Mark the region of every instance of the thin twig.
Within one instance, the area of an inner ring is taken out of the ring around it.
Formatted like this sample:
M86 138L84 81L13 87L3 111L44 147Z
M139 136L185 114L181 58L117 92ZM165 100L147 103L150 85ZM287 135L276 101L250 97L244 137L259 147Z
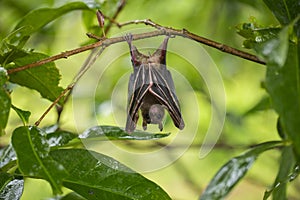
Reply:
M119 3L116 11L112 18L109 19L109 23L110 22L106 27L104 33L107 34L111 27L111 26L115 21L117 17L120 13L124 7L126 3L126 0L121 0Z
M96 56L94 58L90 57L93 55L93 51L90 55L86 60L82 67L73 80L68 86L61 94L48 108L38 120L35 124L37 127L43 119L54 106L57 105L58 101L65 95L64 104L67 102L74 87L79 80L88 69L89 67L89 63L86 62L93 62L94 62L97 57L102 53L105 48L102 48L102 50L98 52ZM124 7L126 2L126 0L121 0L118 5L117 9L111 20L105 28L105 30L103 32L103 36L105 39L106 32L107 34L110 29L112 24L120 13ZM60 117L61 114L64 108L63 106L59 106L59 108L57 110L58 115L57 119L57 123L59 123ZM101 38L96 39L100 41L103 39ZM64 57L67 58L67 57L68 56Z
M75 49L67 51L64 52L47 58L39 61L22 66L17 68L9 69L7 71L8 74L10 74L25 70L35 67L40 66L47 63L52 62L56 60L64 58L68 58L70 56L75 55L82 52L95 48L101 45L102 45L102 41L98 41L98 42L88 45Z
M217 49L221 51L255 62L261 64L265 65L266 63L258 58L254 55L248 53L220 43L211 40L197 35L192 33L185 29L180 30L166 27L159 25L148 19L144 20L136 20L130 21L123 23L117 23L117 26L121 27L127 25L134 24L138 24L142 23L146 25L149 25L158 29L157 31L148 32L146 33L134 34L134 40L136 40L168 34L169 35L176 35L191 39L198 42ZM71 56L103 45L104 43L107 47L112 44L125 41L123 37L117 37L115 38L100 38L104 40L102 40L92 44L88 45L72 50L61 53L39 61L16 68L10 69L6 72L9 74L35 67L63 58L67 58ZM99 40L99 37L95 37L91 34L89 34L89 37Z
M42 115L35 123L35 126L39 126L40 123L49 112L59 101L68 91L74 87L75 86L71 84L58 96L60 97L57 97L55 101L52 102L52 103Z
M75 49L58 54L36 62L32 63L16 68L8 69L7 72L9 74L15 73L21 71L40 66L44 64L58 60L58 59L67 58L73 55L75 55L82 52L96 48L100 46L109 46L112 44L121 42L125 41L123 37L116 37L114 38L101 38L104 40L101 40L95 43L91 44ZM152 32L137 34L134 35L134 40L136 40L163 35L166 33L163 31L152 31ZM93 38L96 39L100 39L98 36L97 38ZM93 34L89 34L89 36L91 35Z
M62 97L66 96L67 99L76 84L84 74L89 68L96 60L101 54L104 51L105 47L104 45L100 50L101 51L96 52L95 56L92 51L92 53L91 53L84 63L79 71L74 78L72 82L72 83L69 84L67 88L63 90L63 91L57 99L53 102L52 103L42 115L35 123L35 126L39 126L40 123L43 119L48 113L59 101ZM60 114L62 111L63 110L60 110ZM61 116L58 116L58 120L60 117ZM99 49L94 49L95 51ZM61 109L63 109L62 107Z

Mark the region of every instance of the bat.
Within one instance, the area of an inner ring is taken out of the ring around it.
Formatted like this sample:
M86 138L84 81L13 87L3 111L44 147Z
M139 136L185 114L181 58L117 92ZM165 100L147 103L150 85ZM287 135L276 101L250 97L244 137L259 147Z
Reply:
M175 126L181 130L183 129L185 125L182 117L179 103L175 91L174 83L170 72L166 67L166 50L169 37L168 35L160 46L153 54L148 56L140 53L132 43L133 37L130 33L124 36L124 38L127 42L129 46L133 68L133 72L130 76L128 87L128 98L127 117L125 130L129 133L134 132L139 116L139 109L141 112L143 119L142 126L145 131L147 128L147 124L157 124L161 132L163 129L162 121L164 117L165 109L167 110Z

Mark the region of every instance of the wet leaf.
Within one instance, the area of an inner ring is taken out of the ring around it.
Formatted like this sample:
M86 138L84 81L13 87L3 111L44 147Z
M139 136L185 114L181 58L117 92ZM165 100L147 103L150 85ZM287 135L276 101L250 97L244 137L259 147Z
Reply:
M69 175L63 178L63 185L89 200L110 199L140 199L138 200L158 199L162 200L170 198L167 193L154 183L133 171L112 158L98 153L82 149L61 149L50 152L50 155L65 168Z
M260 56L264 58L270 64L274 64L279 66L279 67L283 66L286 60L287 56L288 49L289 43L289 27L285 27L273 38L262 43L258 45L255 45L254 48Z
M0 84L1 88L2 88L4 84L8 81L8 75L6 69L0 66Z
M271 39L275 38L277 36L281 29L277 27L261 27L255 23L243 23L236 27L237 29L237 33L246 39L243 43L244 47L247 48L254 48L258 45L270 40Z
M82 133L79 137L79 138L83 139L87 139L108 140L149 140L158 139L166 137L170 135L170 133L157 133L155 134L147 132L141 131L134 131L133 133L129 134L123 129L120 128L115 126L96 126L91 128L90 128Z
M201 194L200 200L218 200L224 198L232 189L245 175L256 159L258 155L265 151L273 148L278 147L283 145L283 141L276 141L272 142L269 142L258 145L247 152L239 156L233 158L228 162L224 165L221 168L212 179L202 195Z
M282 28L277 34L275 33L273 37L261 43L256 42L252 47L257 53L259 55L263 56L267 64L267 70L265 82L265 87L270 96L272 102L272 106L276 111L279 114L282 130L294 144L293 145L298 158L300 158L300 137L298 128L300 123L299 112L300 114L300 83L299 78L300 74L299 69L299 44L295 43L295 41L291 39L294 33L300 30L297 24L299 21L299 17L291 19L291 16L286 19L286 15L284 20L290 19L290 23ZM283 10L290 9L284 7ZM295 5L290 3L286 5ZM282 11L283 14L286 11ZM278 6L279 4L274 6Z
M24 184L24 180L22 179L14 179L14 177L6 173L4 173L0 172L0 199L7 200L16 200L20 199L23 192Z
M18 48L20 47L13 45L12 45L8 43L2 44L5 42L3 41L1 42L0 43L0 63L5 67L16 59L28 55L28 52L24 50Z
M267 60L280 66L284 64L287 55L287 51L289 40L289 28L288 26L282 29L280 28L276 28L272 27L264 28L257 27L257 25L252 23L245 23L237 27L238 31L236 32L247 39L243 43L244 47L249 48L253 48L257 52L259 56Z
M64 166L63 166L58 162L52 159L49 155L50 148L46 138L44 132L36 127L25 127L20 127L14 130L12 138L12 144L16 152L18 160L18 164L19 168L23 175L37 178L41 178L47 180L51 185L54 192L55 193L61 192L62 177L67 176Z
M6 171L6 169L4 169L3 168L4 167L9 168L10 166L10 162L13 166L15 164L16 158L17 160L16 154L14 150L11 145L9 145L1 149L0 150L0 169L1 167L4 170L2 171Z
M49 133L46 135L47 141L50 147L56 147L63 146L67 144L72 140L76 138L77 138L78 135L70 132L61 130L57 130L57 131Z

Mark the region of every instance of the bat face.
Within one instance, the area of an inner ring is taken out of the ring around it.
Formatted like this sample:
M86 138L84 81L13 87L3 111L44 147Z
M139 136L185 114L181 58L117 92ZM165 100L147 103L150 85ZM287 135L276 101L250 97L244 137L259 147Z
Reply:
M126 35L125 38L129 45L133 67L133 72L130 77L128 88L128 97L127 120L125 130L129 133L134 132L139 116L139 110L141 110L143 121L142 125L145 131L147 128L147 124L157 124L161 132L163 129L162 121L164 117L164 110L166 109L171 117L175 126L180 129L184 129L184 122L182 118L179 103L175 91L174 83L170 73L166 66L166 48L169 37L167 36L159 48L151 55L147 56L140 53L132 43L132 35Z

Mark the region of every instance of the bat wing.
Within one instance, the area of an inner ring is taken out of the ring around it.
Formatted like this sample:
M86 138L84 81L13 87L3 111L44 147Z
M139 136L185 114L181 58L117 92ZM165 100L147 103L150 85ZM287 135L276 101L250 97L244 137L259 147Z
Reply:
M152 83L150 79L151 78L148 73L146 67L142 65L136 69L133 74L131 74L129 83L128 88L128 104L127 117L126 126L125 130L130 133L134 131L135 130L137 121L139 116L138 112L141 106L143 98L150 88Z
M170 73L165 67L162 71L160 67L152 67L151 70L153 80L153 84L152 84L150 89L148 90L154 95L155 95L158 100L168 111L176 127L177 127L182 130L185 126L182 117L178 100L175 91L174 83Z

